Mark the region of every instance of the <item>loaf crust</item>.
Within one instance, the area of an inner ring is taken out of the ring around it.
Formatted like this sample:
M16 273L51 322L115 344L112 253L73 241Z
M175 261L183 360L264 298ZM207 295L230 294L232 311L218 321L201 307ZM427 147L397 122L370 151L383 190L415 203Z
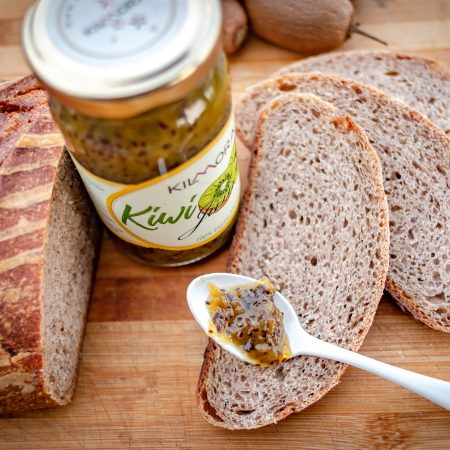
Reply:
M6 86L0 91L0 338L0 414L64 404L70 400L75 384L75 376L64 400L51 395L45 376L45 354L43 334L43 281L49 242L49 224L57 192L55 188L59 173L63 170L73 172L73 192L80 194L74 198L81 214L88 216L91 207L69 157L64 148L64 142L51 117L47 104L46 93L31 75ZM97 220L92 216L84 222L93 243L99 243L99 228ZM95 252L88 249L85 261L92 276Z

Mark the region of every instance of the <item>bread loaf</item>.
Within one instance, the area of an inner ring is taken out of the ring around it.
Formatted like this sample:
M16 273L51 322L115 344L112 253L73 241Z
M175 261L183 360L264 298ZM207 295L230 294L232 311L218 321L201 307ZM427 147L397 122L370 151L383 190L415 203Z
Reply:
M262 110L257 131L256 155L251 162L248 188L245 195L228 263L229 271L257 278L266 274L290 301L306 331L321 339L354 350L359 348L373 320L383 289L388 264L388 218L380 164L363 131L348 117L338 115L332 106L313 96L290 94L276 99ZM301 356L289 360L281 365L263 368L246 363L229 354L210 341L205 356L198 387L198 400L205 418L215 425L233 429L254 428L276 422L318 400L338 382L345 365L320 358Z
M325 74L291 74L267 81L247 89L236 109L236 128L240 137L251 147L256 135L258 112L274 98L285 92L310 92L333 104L340 113L350 115L364 130L371 144L378 154L383 168L384 185L390 209L391 244L389 269L386 286L393 296L418 319L436 330L450 332L450 141L442 131L414 109L382 92L356 82Z
M0 414L66 404L70 401L75 387L76 374L93 276L95 256L99 235L98 221L68 154L64 149L64 142L51 118L46 101L46 95L34 78L28 77L0 89Z
M282 74L305 72L318 72L334 74L372 86L392 95L408 104L423 114L450 136L450 74L436 62L423 58L396 52L351 51L347 52L332 53L304 59L285 67L278 72Z

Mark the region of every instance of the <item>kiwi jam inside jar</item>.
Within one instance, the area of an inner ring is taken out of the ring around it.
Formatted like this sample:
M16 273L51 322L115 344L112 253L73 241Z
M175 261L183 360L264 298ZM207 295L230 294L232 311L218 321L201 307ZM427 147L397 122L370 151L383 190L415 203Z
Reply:
M34 59L31 42L27 43L33 31L33 20L40 14L39 6L27 17L24 27L24 46L31 65L48 90L50 109L65 138L71 156L102 219L116 242L132 256L149 264L163 266L178 266L199 260L211 254L226 243L232 231L239 202L239 184L229 78L226 60L220 48L220 4L215 1L204 3L197 0L162 2L144 0L124 2L121 9L111 6L93 11L94 19L89 19L75 27L85 40L79 39L76 43L82 54L77 62L86 79L84 83L71 74L72 84L52 78L49 67ZM147 36L142 31L143 26L158 27L158 23L165 24L154 37L158 42L146 50L133 52ZM95 64L91 74L84 66L95 51L102 52L111 68L107 73ZM90 9L92 4L87 0L77 0L60 20L80 20L80 3ZM104 44L108 32L118 42L127 39L136 43L122 44L129 53L123 62L114 45ZM103 20L106 13L122 22L122 28L116 31ZM63 47L57 51L66 51L65 57L73 57L73 48L68 50ZM142 73L133 73L133 56ZM152 56L164 59L152 68ZM137 27L132 25L137 19L144 25ZM48 12L52 7L50 3L43 0ZM77 36L65 31L75 43ZM49 35L61 27L49 28ZM144 57L150 67L146 72ZM175 47L178 53L170 55ZM153 15L145 13L152 9Z

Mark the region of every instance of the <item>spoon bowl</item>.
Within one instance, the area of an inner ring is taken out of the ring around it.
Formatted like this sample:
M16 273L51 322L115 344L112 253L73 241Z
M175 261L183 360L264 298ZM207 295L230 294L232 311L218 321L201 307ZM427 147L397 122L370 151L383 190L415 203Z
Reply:
M246 276L226 273L212 273L195 278L188 287L187 292L187 299L189 307L197 322L206 334L223 348L237 357L253 364L256 363L247 357L245 353L241 351L228 341L221 340L219 335L210 332L211 317L206 303L210 294L208 287L208 283L213 283L221 288L228 289L256 282L257 280ZM297 336L301 334L306 338L310 336L303 329L291 304L278 290L274 295L274 302L276 307L280 310L283 315L283 327L288 337L291 350L293 354L300 354L304 349L300 339L292 339L291 336Z
M321 357L343 362L373 373L402 386L449 410L450 410L450 382L445 381L419 374L389 365L316 338L307 333L302 327L294 309L290 303L280 292L275 292L274 297L274 303L283 315L283 327L288 338L293 357L301 355L309 355ZM226 289L254 283L258 280L240 275L225 273L212 273L195 278L187 288L187 299L189 307L196 320L205 333L218 343L222 348L237 357L247 362L255 364L245 353L228 341L222 339L210 330L211 318L206 302L210 295L208 287L208 283L213 283L222 288Z
M211 317L206 304L210 294L208 287L208 283L213 283L221 288L228 289L244 284L254 283L255 279L240 275L232 275L225 273L212 273L195 278L188 287L187 292L187 299L189 307L197 322L206 334L223 348L227 351L235 356L248 362L253 363L247 356L231 343L221 340L219 336L210 332Z

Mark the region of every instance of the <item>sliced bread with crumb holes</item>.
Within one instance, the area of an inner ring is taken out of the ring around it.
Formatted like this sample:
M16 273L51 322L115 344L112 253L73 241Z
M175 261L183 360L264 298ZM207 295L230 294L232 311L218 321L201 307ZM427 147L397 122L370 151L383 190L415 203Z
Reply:
M290 301L306 331L319 338L352 350L359 348L372 322L382 293L387 271L389 238L387 203L383 189L380 163L361 128L348 117L339 115L331 105L311 95L287 94L276 99L261 112L257 134L256 155L251 161L249 181L228 262L228 270L256 278L266 274ZM198 387L198 401L205 418L215 425L233 429L249 429L275 423L293 412L301 410L316 401L337 384L345 368L343 364L315 357L299 356L277 366L263 367L251 365L232 356L210 341L206 351Z
M450 333L450 141L445 134L422 115L402 102L382 92L351 80L346 80L336 76L312 73L308 74L291 74L264 82L247 89L236 109L237 133L252 147L256 131L258 112L273 98L287 92L310 92L333 104L341 114L348 114L362 127L381 161L384 178L384 186L390 209L390 226L391 240L389 269L386 286L392 295L419 320L434 329Z
M303 72L319 72L333 74L357 81L379 89L396 97L416 109L438 126L448 135L450 135L450 73L437 63L429 59L397 52L361 51L350 51L333 53L307 58L282 68L278 73L283 74Z
M73 395L95 266L95 260L100 234L100 224L82 183L64 146L64 141L51 117L45 92L32 76L0 88L0 414L68 404Z

